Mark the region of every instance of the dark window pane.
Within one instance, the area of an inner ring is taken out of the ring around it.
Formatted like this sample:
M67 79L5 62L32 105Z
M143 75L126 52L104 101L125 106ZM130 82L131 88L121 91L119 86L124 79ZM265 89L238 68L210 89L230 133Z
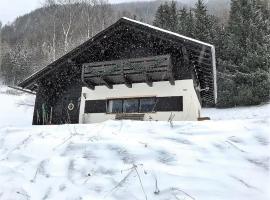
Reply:
M181 96L174 96L172 97L158 97L157 100L156 110L160 112L173 111L183 111L183 97Z
M106 100L87 100L85 103L85 113L105 113L106 111Z
M108 103L107 108L107 112L110 113L122 113L123 108L122 107L122 100L109 100Z
M143 98L141 99L140 100L140 112L154 112L155 110L156 101L155 98Z
M123 108L123 112L126 113L137 113L138 111L138 99L126 99L125 101L124 99Z

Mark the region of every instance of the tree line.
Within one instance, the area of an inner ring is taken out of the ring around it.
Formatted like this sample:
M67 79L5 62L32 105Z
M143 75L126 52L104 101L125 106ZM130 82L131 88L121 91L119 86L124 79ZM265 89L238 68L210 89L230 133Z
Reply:
M231 7L228 22L223 23L216 17L208 13L207 6L203 0L198 0L193 9L182 8L178 9L175 1L162 3L158 8L155 16L154 25L215 45L217 60L218 100L218 107L226 107L250 105L256 105L269 100L270 92L270 17L269 1L265 0L231 0Z
M90 38L116 21L123 16L133 18L150 23L149 19L153 18L155 11L159 4L158 2L153 2L145 4L137 5L137 9L133 8L127 4L123 7L111 4L106 0L44 0L42 7L30 13L16 19L12 24L8 24L0 28L0 82L9 85L15 85L33 73L39 70Z

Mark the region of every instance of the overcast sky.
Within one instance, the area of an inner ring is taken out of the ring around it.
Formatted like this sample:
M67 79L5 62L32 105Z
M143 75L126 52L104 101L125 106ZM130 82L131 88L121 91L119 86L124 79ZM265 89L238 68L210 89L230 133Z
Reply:
M4 24L8 23L9 22L13 22L16 18L17 17L25 14L39 7L41 7L43 0L0 0L0 21ZM130 2L135 0L110 0L111 3ZM146 1L144 0L139 0L142 1Z

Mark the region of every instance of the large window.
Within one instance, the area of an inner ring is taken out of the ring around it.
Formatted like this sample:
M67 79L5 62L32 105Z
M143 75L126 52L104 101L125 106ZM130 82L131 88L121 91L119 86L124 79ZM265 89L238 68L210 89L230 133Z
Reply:
M107 113L142 113L153 112L155 111L156 103L156 98L152 97L150 98L138 98L120 99L116 99L108 100L107 103Z
M183 111L183 97L181 96L173 96L169 97L153 97L131 98L120 99L102 100L90 100L86 101L85 108L85 113L140 113L163 112Z

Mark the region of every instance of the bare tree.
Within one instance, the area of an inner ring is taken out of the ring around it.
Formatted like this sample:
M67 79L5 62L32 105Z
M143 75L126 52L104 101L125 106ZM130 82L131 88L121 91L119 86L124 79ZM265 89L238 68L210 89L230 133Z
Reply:
M56 5L57 7L55 0L45 0L44 5L44 7L52 8L52 13L50 12L48 12L49 17L49 21L53 23L53 27L51 31L50 29L50 33L52 33L52 37L51 41L48 42L48 45L45 41L43 44L43 51L45 51L48 55L50 61L55 61L56 59L56 16L57 12Z
M75 27L75 25L77 23L75 19L78 17L78 8L81 5L82 2L82 0L45 0L43 4L44 7L51 8L52 9L52 12L51 13L49 13L49 21L54 24L52 25L52 30L49 31L52 33L51 41L49 42L49 45L47 45L46 43L44 44L44 48L47 54L49 54L51 58L52 57L52 60L55 60L57 56L56 55L57 54L56 49L57 49L57 43L59 43L59 41L63 41L63 49L65 54L69 49L71 44L72 45L72 43L71 43L72 33L73 33ZM59 36L59 32L61 36ZM59 28L60 28L60 31L59 31ZM59 37L61 37L62 40Z
M98 0L99 6L100 7L99 12L100 10L99 15L99 21L102 22L102 26L101 28L102 30L106 28L110 22L111 16L113 12L111 6L108 1L109 0Z
M82 14L82 18L83 26L86 30L86 38L88 38L93 37L94 33L94 25L96 22L95 18L97 11L97 4L96 0L83 0L82 6L83 6Z
M22 80L31 73L33 68L32 69L31 60L32 54L31 49L27 48L24 44L17 43L14 47L10 49L9 53L10 57L10 60L13 66L11 73L13 77L12 84L15 85L20 81Z
M75 4L79 3L79 1L77 0L57 0L57 3L61 5L61 12L59 18L61 25L64 37L64 52L68 52L69 42L72 35L72 29L75 22L74 20L76 16L75 14L76 14Z
M112 14L113 12L111 6L108 2L108 0L83 0L82 22L83 21L84 22L83 26L85 27L86 31L86 37L89 38L94 36L94 34L106 28L111 22L114 18Z

